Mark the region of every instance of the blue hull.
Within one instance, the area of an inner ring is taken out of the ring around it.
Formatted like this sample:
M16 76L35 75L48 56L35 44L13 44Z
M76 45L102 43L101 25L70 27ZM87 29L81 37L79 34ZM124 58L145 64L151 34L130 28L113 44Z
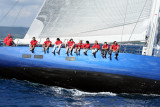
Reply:
M119 93L139 93L160 94L160 57L145 56L132 54L120 53L117 60L114 58L114 54L112 55L112 59L109 58L105 59L101 58L100 50L97 54L95 59L90 51L88 51L88 56L83 55L83 50L78 57L74 52L73 55L68 57L65 53L65 49L62 49L60 55L55 54L55 57L52 53L52 47L48 53L44 54L41 47L36 47L34 54L29 51L29 47L0 47L0 77L5 78L16 78L22 80L27 80L44 84L60 86L68 88L77 88L81 90L88 91L96 92L101 91L109 91ZM31 55L31 58L25 58L21 56L26 55ZM43 55L38 58L35 58L35 55ZM68 61L73 60L75 61Z

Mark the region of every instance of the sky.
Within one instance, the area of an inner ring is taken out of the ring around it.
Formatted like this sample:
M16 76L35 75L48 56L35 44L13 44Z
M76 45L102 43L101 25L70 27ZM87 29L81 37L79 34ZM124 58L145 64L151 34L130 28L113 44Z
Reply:
M44 1L45 0L0 0L0 26L6 26L23 27L29 27L38 13L38 12L42 5Z

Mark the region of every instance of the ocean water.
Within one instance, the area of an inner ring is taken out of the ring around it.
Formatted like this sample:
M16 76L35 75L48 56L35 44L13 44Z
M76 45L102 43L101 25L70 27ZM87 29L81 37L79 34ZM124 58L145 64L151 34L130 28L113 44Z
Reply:
M160 105L160 95L153 95L133 94L119 94L107 92L92 93L80 91L75 89L67 89L59 87L52 86L47 86L35 83L31 83L26 81L21 81L14 79L9 80L5 79L0 79L0 107L159 107Z
M13 39L20 38L18 39L22 39L28 30L28 27L12 27L0 26L0 40L2 40L9 34L11 34L13 38Z

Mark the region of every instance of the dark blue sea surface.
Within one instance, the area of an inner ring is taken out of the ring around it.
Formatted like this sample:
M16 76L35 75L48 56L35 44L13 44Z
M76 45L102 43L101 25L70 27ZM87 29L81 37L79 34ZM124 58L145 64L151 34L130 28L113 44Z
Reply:
M13 38L14 39L19 38L20 39L24 38L25 35L28 30L28 27L10 27L0 26L0 40L2 40L9 34L11 34Z
M80 106L87 107L94 107L96 106L101 107L105 106L110 107L160 107L160 95L153 95L133 94L117 94L108 92L104 92L94 93L84 92L74 89L66 89L59 87L52 86L54 87L52 87L34 83L32 83L25 81L21 81L14 79L8 80L4 79L0 79L0 107L26 107L30 106L35 107L52 107L50 106L57 107L82 107Z

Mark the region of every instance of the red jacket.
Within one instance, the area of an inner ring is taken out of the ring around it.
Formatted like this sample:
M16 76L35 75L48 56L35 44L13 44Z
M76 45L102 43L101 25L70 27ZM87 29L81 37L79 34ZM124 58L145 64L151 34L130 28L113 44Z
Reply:
M11 37L6 43L7 46L11 46L13 41L13 39Z
M54 43L57 45L63 44L62 43L62 41L58 41L58 40Z
M83 46L83 43L77 43L76 45L77 49L79 46L82 50Z
M3 43L7 43L8 39L9 41L9 36L8 36L4 39Z
M90 44L87 44L87 43L83 45L83 47L84 49L89 48L90 48Z
M51 41L45 41L44 44L48 46L50 43L50 46L52 46L51 43Z
M72 45L76 45L75 44L74 40L73 42L69 41L67 42L70 48L71 46L75 47Z
M118 43L117 45L112 44L114 45L110 46L112 47L112 49L116 51L119 47Z
M92 47L92 49L95 48L100 49L100 45L98 44L94 44Z
M102 48L109 50L109 46L108 44L106 45L101 46L104 47ZM108 48L108 49L107 49L107 48Z
M31 42L30 42L32 46L36 46L38 42L37 40L33 41L35 40L31 40Z

